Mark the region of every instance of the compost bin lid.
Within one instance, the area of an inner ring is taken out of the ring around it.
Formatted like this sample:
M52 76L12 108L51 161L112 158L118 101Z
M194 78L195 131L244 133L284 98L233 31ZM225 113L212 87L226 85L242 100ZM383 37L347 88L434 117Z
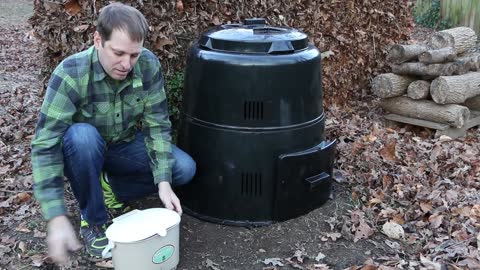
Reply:
M113 220L113 224L108 227L106 231L106 235L108 239L115 242L126 243L143 240L157 234L161 236L165 236L168 229L180 223L180 216L175 212L171 210L163 208L149 208L151 209L139 210L134 210L127 213L114 219Z
M275 27L267 25L265 19L245 19L243 24L226 24L212 29L203 34L199 41L200 47L210 50L219 51L243 53L257 53L280 54L286 54L305 49L308 47L308 36L304 33L292 28L282 27Z

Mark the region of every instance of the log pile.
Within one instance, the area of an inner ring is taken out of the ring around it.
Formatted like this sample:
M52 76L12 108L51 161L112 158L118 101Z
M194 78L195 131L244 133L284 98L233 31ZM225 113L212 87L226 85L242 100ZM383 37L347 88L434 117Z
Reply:
M372 80L372 92L382 99L380 105L385 111L406 117L430 121L435 123L446 124L456 128L463 128L470 115L470 110L480 110L480 53L474 52L477 41L477 35L470 27L458 27L433 33L424 44L395 44L389 49L387 60L391 68L391 73L380 74Z

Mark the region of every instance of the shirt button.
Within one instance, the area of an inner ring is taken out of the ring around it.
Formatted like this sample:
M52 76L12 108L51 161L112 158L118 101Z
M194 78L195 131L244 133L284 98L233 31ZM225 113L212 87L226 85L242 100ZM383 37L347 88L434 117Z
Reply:
M117 117L121 116L119 115L121 114L117 113Z

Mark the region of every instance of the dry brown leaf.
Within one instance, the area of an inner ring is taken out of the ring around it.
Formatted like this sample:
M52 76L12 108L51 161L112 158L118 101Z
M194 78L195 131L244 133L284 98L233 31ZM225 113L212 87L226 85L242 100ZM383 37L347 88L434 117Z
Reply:
M34 229L34 233L33 237L38 238L46 238L47 234L44 232L42 232L36 229Z
M333 233L326 233L325 236L329 238L333 241L335 241L340 238L341 238L342 234L341 236L341 233L336 233L337 232Z
M429 217L430 227L433 228L439 228L442 223L444 216L439 214L434 214Z
M76 26L72 29L76 32L85 32L89 27L89 25L85 25L87 24L84 25Z
M301 264L302 264L304 259L307 258L308 258L308 256L305 251L304 249L297 249L292 257L285 259L288 261L292 263L297 262Z
M403 239L405 239L405 234L404 230L402 226L394 222L386 222L382 227L382 232L388 236L390 238L398 240Z
M433 261L425 257L421 254L420 256L420 260L423 265L429 267L433 268L435 270L442 270L442 265L439 263Z
M369 203L370 205L377 204L381 203L382 201L381 199L377 198L371 198L369 201Z
M205 261L205 265L207 268L208 269L216 270L220 270L220 269L218 266L220 265L207 258Z
M18 248L23 252L21 253L25 253L27 250L27 246L25 242L21 241L18 243Z
M221 23L218 17L216 16L214 16L212 20L212 24L213 24L217 26L221 24Z
M377 137L371 134L370 134L364 137L364 139L365 142L373 143L374 142L377 140Z
M480 260L477 258L467 258L463 260L458 262L458 265L461 266L466 267L466 269L480 269Z
M387 160L396 162L398 159L396 155L396 143L395 141L391 141L391 142L384 146L379 152L382 157Z
M266 265L272 264L274 266L272 267L279 266L284 266L283 262L282 264L282 259L280 258L268 258L266 259L262 262Z
M333 268L331 268L326 264L314 264L311 266L307 266L306 270L330 270Z
M365 221L361 220L359 225L355 232L354 237L354 242L356 242L360 240L361 239L367 239L372 235L374 234L374 231Z
M383 189L387 189L390 188L393 182L393 179L391 175L384 175L382 178L382 187Z
M114 268L113 261L111 260L103 260L105 261L96 262L95 265L96 266L101 268L112 269Z
M404 225L406 222L404 218L403 214L397 214L393 216L391 221L401 225Z
M66 13L67 13L71 16L74 16L80 12L81 12L82 9L78 2L78 0L70 0L64 4L64 8Z
M176 3L176 11L180 13L184 11L184 5L182 0L177 0Z
M31 200L32 196L32 194L28 192L22 192L16 195L16 201L24 203L25 202L27 202Z
M378 270L378 266L372 265L365 265L361 267L360 270Z
M158 49L163 49L164 46L169 45L173 45L174 43L175 42L166 38L159 38L155 44L155 48Z
M421 208L423 212L427 213L431 211L432 211L432 203L430 202L420 202L420 208Z
M480 218L480 205L478 204L476 204L472 206L470 213L471 215L477 218Z
M35 267L40 267L44 264L45 260L45 256L40 254L37 254L33 255L29 258L32 260L32 264L31 265Z

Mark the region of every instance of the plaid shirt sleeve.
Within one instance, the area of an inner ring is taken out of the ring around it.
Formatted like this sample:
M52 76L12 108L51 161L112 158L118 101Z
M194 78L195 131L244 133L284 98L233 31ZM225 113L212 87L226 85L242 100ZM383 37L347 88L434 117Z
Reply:
M43 214L47 221L57 216L66 214L66 210L63 197L64 191L63 177L64 175L64 168L62 146L62 141L63 135L68 127L72 124L72 115L76 112L75 99L78 96L75 90L76 81L67 75L62 65L59 65L53 73L49 81L36 129L35 136L32 142L32 163L34 182L34 192L37 199L40 203Z
M146 89L148 94L145 105L143 120L143 130L145 137L145 143L151 163L151 167L153 174L155 185L163 181L172 182L172 170L175 161L172 154L171 135L171 124L169 120L168 108L164 86L164 82L159 61L152 53L153 58L149 58L153 65L150 69L153 73L151 81L146 84L150 86Z

